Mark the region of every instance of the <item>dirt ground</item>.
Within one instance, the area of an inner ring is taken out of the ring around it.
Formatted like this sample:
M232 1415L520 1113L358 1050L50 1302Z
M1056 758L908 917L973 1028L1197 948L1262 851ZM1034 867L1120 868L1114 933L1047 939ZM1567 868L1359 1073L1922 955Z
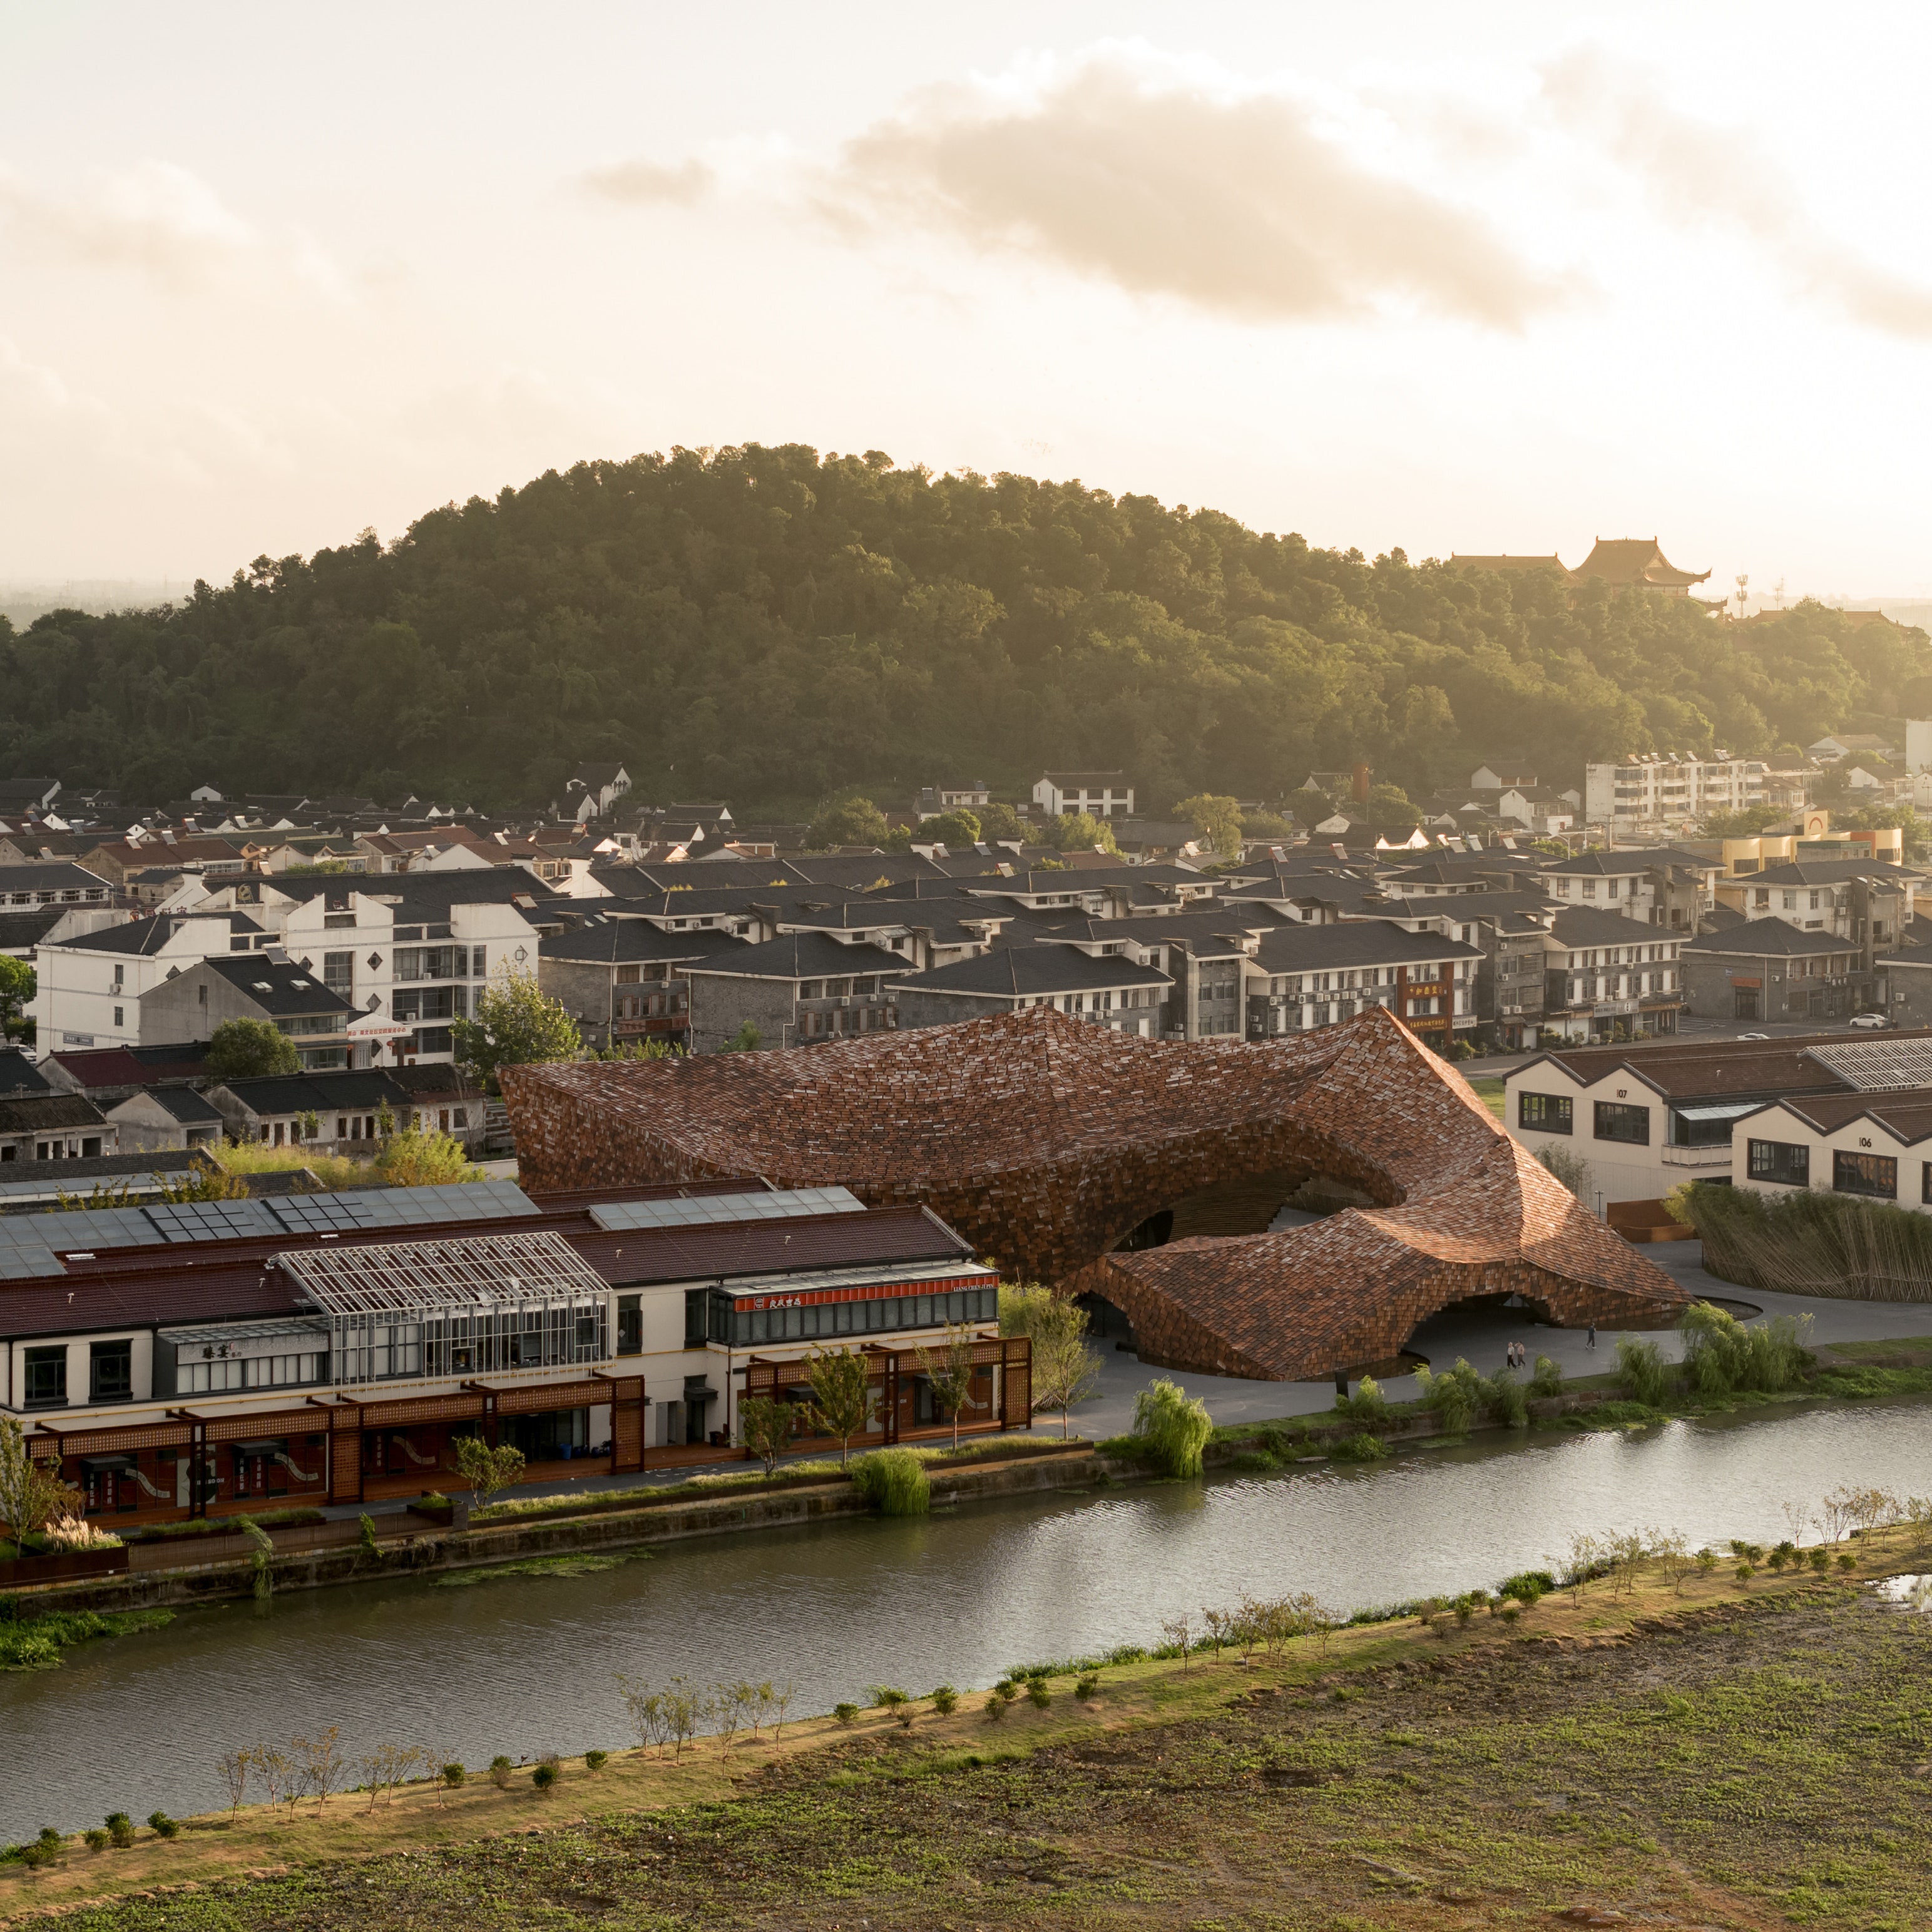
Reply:
M81 1904L86 1856L0 1891L0 1908L21 1924L55 1903L75 1932L496 1932L496 1928L800 1928L800 1932L967 1932L967 1928L1178 1928L1190 1932L1364 1932L1572 1923L1750 1928L1814 1922L1862 1928L1932 1927L1932 1616L1883 1603L1848 1580L1775 1585L1724 1584L1548 1600L1514 1628L1486 1617L1444 1638L1403 1623L1296 1645L1272 1666L1143 1664L1104 1672L1101 1696L1081 1706L1057 1678L1052 1706L989 1720L975 1699L952 1720L808 1729L791 1750L698 1760L675 1772L638 1754L593 1779L573 1766L554 1793L490 1793L466 1826L418 1792L393 1814L403 1846L353 1858L292 1837L281 1867L234 1871L233 1858L265 1856L259 1834L202 1860L202 1877L112 1903ZM699 1801L639 1810L642 1778Z

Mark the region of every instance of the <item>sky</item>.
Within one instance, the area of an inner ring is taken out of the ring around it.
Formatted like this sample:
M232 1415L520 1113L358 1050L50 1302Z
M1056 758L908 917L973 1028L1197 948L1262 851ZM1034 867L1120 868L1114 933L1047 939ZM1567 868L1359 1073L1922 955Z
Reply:
M1879 5L1821 19L1795 6L1085 5L501 5L0 4L0 582L224 578L256 555L308 552L583 459L757 441L888 454L935 470L1022 471L1202 507L1366 554L1556 553L1574 565L1597 536L1651 536L1718 593L1932 594L1921 469L1932 376L1932 127L1923 110L1932 14Z

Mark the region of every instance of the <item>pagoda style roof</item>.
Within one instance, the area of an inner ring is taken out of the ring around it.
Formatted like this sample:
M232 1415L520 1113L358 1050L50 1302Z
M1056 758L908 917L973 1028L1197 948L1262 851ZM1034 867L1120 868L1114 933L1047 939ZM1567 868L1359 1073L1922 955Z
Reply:
M1710 571L1693 574L1677 568L1664 556L1658 538L1606 540L1598 537L1589 556L1570 574L1579 579L1597 579L1616 585L1682 590L1708 580Z

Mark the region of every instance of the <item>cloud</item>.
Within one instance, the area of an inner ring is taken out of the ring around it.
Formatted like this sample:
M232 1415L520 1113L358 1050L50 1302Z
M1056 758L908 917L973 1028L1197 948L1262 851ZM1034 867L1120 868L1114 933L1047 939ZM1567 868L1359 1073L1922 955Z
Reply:
M232 212L199 176L173 164L150 158L120 172L100 177L79 194L62 198L48 194L11 169L0 166L0 226L18 244L44 258L102 268L132 269L170 292L188 292L236 276L269 274L342 298L346 291L335 265L318 245L298 232L267 236Z
M584 190L598 198L626 206L668 205L688 208L708 196L716 185L716 172L705 162L692 158L673 167L637 159L590 171L580 178Z
M1339 142L1317 132L1314 110L1280 93L1232 91L1203 74L1126 50L1103 50L1033 82L929 93L850 142L820 192L821 210L842 225L942 231L986 252L1017 250L1140 295L1172 296L1206 311L1261 322L1355 315L1390 302L1510 330L1562 295L1560 285L1516 254L1480 216L1409 182L1366 167Z
M1808 296L1835 305L1858 324L1911 339L1932 338L1932 289L1894 274L1836 239L1805 211L1798 189L1785 170L1748 134L1694 119L1665 103L1654 76L1594 50L1580 50L1544 68L1544 99L1567 131L1592 142L1639 181L1655 210L1682 227L1726 229L1755 243Z

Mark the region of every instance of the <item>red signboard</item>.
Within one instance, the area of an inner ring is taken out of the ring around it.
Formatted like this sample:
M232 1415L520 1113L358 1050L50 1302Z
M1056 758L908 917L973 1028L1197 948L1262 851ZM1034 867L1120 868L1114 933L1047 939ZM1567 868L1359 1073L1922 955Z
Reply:
M990 1274L946 1279L894 1283L885 1282L797 1292L736 1296L734 1304L736 1312L748 1312L874 1300L913 1294L942 1294L992 1286L997 1278Z

